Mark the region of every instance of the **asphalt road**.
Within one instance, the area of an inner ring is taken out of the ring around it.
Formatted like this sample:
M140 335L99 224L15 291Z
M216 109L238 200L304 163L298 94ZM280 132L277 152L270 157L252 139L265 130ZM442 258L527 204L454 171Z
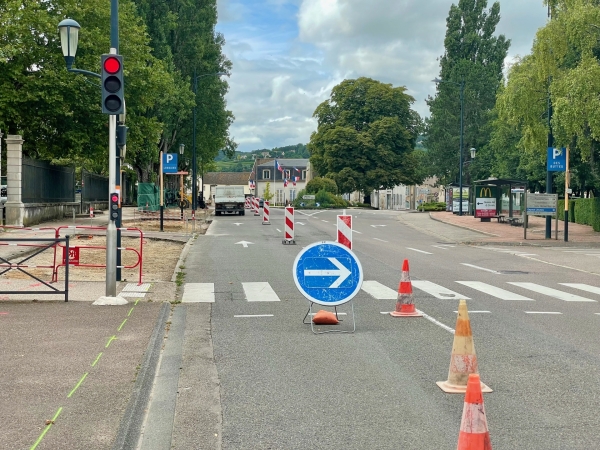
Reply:
M353 211L353 250L359 259L372 294L363 289L354 298L356 333L314 334L302 320L310 304L297 290L292 277L292 263L302 247L318 241L335 240L337 211L296 212L296 245L283 245L283 211L271 210L271 225L262 225L259 216L225 216L214 219L207 235L198 238L186 261L186 289L197 283L214 283L214 303L194 305L210 314L211 343L204 341L196 351L210 350L214 358L203 366L214 366L216 379L206 409L218 412L199 428L217 430L215 446L225 449L456 449L464 396L445 394L434 384L447 378L455 321L459 297L467 299L482 381L495 391L484 396L493 449L595 449L600 436L597 381L600 345L596 338L600 316L600 279L596 267L600 251L586 248L478 247L456 244L469 239L469 231L442 224L432 225L425 215L380 211ZM384 313L393 310L403 259L409 259L415 304L428 318L394 318ZM336 328L351 330L351 310L349 302L338 308L344 321ZM194 350L190 347L183 353L183 366ZM183 432L192 435L197 431L179 429L176 441Z

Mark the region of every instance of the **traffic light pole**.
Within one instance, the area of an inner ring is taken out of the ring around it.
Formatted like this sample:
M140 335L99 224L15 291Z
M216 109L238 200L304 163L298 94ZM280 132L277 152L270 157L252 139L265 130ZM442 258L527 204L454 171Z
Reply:
M105 293L106 297L116 297L116 291L117 241L117 231L115 221L109 220L108 222L106 236L106 286ZM116 192L116 180L115 176L116 168L116 135L117 115L109 115L109 190L108 195L113 192Z

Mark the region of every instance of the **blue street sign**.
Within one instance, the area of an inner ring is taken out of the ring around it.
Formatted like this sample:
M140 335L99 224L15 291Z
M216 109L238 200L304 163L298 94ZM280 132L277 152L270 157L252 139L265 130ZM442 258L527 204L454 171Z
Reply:
M345 303L353 298L361 288L363 280L363 273L361 264L353 252L346 247L336 242L320 242L309 245L300 252L294 261L293 270L293 275L295 283L300 292L310 301L325 306L335 306Z
M164 153L163 156L163 173L176 173L179 171L177 170L178 164L178 155L174 153Z
M566 148L559 148L547 147L547 171L555 171L562 172L566 170Z
M529 208L529 206L526 210L526 213L532 215L538 215L543 213L554 214L556 213L556 208L548 207L541 207Z

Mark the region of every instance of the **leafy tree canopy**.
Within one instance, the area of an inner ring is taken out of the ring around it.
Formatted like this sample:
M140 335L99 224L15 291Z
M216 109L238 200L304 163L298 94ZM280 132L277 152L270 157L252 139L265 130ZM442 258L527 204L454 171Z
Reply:
M345 80L333 88L329 99L319 105L313 115L318 121L318 129L312 135L308 146L311 164L316 174L335 180L340 193L347 193L357 190L367 193L375 189L388 188L401 183L412 184L422 181L417 174L416 159L413 153L416 138L420 130L421 120L417 113L410 108L415 99L405 93L406 87L394 87L369 78L363 77L355 80Z
M338 190L337 186L334 180L327 178L319 177L315 177L308 182L306 186L306 192L309 194L314 194L320 192L318 191L324 190L333 194L337 194Z
M437 95L427 99L431 114L427 122L425 146L428 150L428 159L429 175L435 175L444 183L457 180L460 164L464 163L471 147L481 150L489 141L491 129L491 112L495 104L497 91L502 81L503 62L506 57L510 42L503 35L495 36L496 27L500 19L500 5L496 1L488 11L486 0L459 0L458 5L452 4L447 19L447 29L444 43L445 51L440 60L440 81L437 85ZM459 161L460 149L461 93L461 84L463 88L463 161Z

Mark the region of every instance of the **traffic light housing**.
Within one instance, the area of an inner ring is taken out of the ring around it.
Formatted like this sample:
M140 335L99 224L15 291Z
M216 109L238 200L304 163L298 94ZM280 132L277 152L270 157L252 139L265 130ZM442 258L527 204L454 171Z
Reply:
M107 114L116 115L124 113L124 91L123 68L123 61L121 55L111 54L103 54L101 57L101 73L102 105L102 112Z
M118 220L120 211L119 210L119 194L117 193L112 193L110 194L109 203L110 203L109 208L110 220L116 221Z

